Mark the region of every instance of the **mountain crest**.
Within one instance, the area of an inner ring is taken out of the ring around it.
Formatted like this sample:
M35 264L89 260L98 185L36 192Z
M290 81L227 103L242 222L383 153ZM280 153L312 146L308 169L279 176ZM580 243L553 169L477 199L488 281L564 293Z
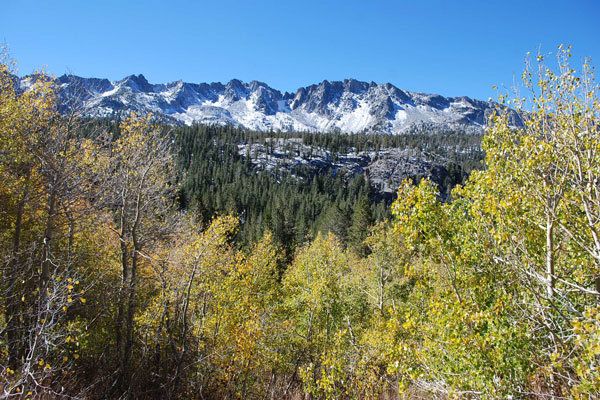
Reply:
M324 80L320 83L300 88L294 93L282 93L263 82L254 80L248 83L233 79L226 83L186 83L180 80L164 84L150 84L143 74L128 76L121 80L112 82L106 79L84 78L71 75L64 75L56 79L59 94L65 110L72 109L82 110L86 116L106 116L129 111L150 112L166 121L185 124L200 123L241 126L254 130L339 131L346 133L361 132L395 134L406 133L423 126L450 129L458 128L471 131L480 131L485 125L487 117L498 105L465 97L448 98L438 95L405 91L389 83L363 82L352 78L341 81ZM515 125L521 123L518 115L511 111L511 117ZM21 79L20 86L26 89L27 77Z

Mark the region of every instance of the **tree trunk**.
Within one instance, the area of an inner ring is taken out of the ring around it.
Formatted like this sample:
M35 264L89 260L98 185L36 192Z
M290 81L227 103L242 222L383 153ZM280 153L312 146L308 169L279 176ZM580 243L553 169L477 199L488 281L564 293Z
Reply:
M117 388L122 392L126 390L127 383L125 377L127 367L125 361L125 341L123 337L123 332L126 309L125 299L128 292L129 272L129 263L128 248L126 240L126 220L123 208L121 218L121 228L119 234L121 254L122 275L122 279L119 292L117 318L115 326L116 343L117 347L117 353L119 364L119 371L117 384Z
M127 288L127 309L125 335L125 339L123 359L123 371L127 384L127 388L129 391L132 373L131 368L131 363L133 346L134 326L135 305L136 287L137 281L136 276L138 260L137 250L134 243L134 249L131 258L131 266L129 284Z
M549 214L546 217L546 263L547 285L547 293L550 300L554 297L555 283L554 253L554 240L553 231L554 225Z
M49 206L48 217L44 234L41 265L40 269L39 284L39 294L38 311L37 316L38 320L47 319L47 303L48 295L47 291L50 278L50 254L51 244L54 234L54 216L56 208L56 194L53 189L49 197Z
M19 301L18 294L15 286L17 281L18 265L22 226L22 222L27 196L26 191L17 205L17 211L15 223L15 228L13 236L13 249L11 257L8 263L7 274L6 314L6 336L8 351L8 366L13 370L17 369L22 351L19 338L19 319L18 315Z

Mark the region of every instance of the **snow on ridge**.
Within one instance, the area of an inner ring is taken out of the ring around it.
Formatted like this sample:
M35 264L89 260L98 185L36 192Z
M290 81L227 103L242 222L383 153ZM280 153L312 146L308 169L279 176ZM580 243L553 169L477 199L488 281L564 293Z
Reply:
M176 120L188 125L198 122L210 124L243 126L247 128L261 130L272 130L340 131L345 133L370 132L396 134L405 132L415 125L424 124L442 125L461 124L474 127L481 127L481 121L495 105L465 97L447 98L438 95L404 91L390 84L379 84L348 80L337 82L324 81L319 84L301 88L294 94L285 95L261 82L253 81L248 84L235 79L227 83L195 84L176 81L164 84L151 84L141 75L132 75L119 81L107 82L98 90L99 85L81 85L87 78L62 78L58 89L63 99L72 99L71 92L86 87L87 92L80 104L88 115L108 115L112 113L133 110L139 112L148 112ZM24 77L21 81L21 87L28 87Z

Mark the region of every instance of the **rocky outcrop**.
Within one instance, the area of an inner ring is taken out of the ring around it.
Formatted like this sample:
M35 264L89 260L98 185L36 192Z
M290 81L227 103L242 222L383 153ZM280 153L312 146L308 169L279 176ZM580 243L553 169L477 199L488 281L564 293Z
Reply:
M368 179L372 187L379 191L382 196L395 196L398 188L405 179L412 179L415 183L424 178L432 180L443 192L444 186L444 181L448 176L448 171L444 164L445 160L427 153L411 149L403 149L391 148L378 151L352 151L345 153L333 153L326 149L304 145L301 139L283 139L267 139L264 143L244 144L238 145L238 151L241 156L249 160L257 170L271 171L276 174L286 173L304 180L308 170L308 175L314 175L324 173L344 174L351 177L357 174L362 174Z

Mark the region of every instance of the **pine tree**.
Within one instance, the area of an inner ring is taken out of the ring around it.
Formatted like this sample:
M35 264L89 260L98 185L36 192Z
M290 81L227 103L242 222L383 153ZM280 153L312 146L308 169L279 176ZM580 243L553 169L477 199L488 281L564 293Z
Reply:
M369 231L373 224L374 220L369 199L363 195L357 199L354 205L354 211L352 217L352 223L348 231L348 246L359 256L364 256L368 255L368 248L364 243Z

